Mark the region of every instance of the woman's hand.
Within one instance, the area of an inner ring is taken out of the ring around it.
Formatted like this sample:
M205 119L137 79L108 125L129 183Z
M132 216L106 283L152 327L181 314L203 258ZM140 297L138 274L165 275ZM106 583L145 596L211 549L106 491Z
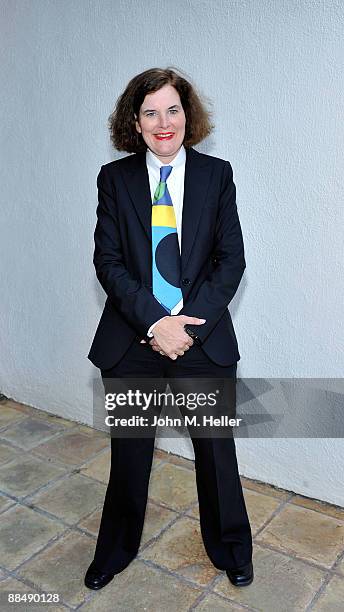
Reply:
M205 323L205 320L195 317L191 317L184 315L166 317L157 323L154 328L154 338L149 342L153 350L157 351L161 354L169 357L174 360L181 356L192 346L194 342L184 330L184 326L188 324L193 325L201 325Z
M156 340L153 338L152 338L149 343L153 350L160 353L161 355L165 355L161 348L158 344ZM146 340L143 339L139 342L142 343L147 343Z

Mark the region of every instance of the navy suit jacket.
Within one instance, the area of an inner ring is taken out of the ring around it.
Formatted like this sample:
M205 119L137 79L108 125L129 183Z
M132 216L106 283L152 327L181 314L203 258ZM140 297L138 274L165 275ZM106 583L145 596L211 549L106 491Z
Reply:
M98 195L97 222L94 234L95 247L93 260L97 277L107 296L104 308L88 356L91 362L100 369L109 369L118 362L137 336L150 340L146 335L149 328L155 321L166 315L166 311L152 295L151 200L150 186L145 152L128 156L101 166L97 179ZM227 161L200 153L192 148L186 148L186 157L182 222L181 283L184 306L179 313L206 319L206 324L190 327L202 339L202 348L211 360L224 366L232 364L240 359L237 342L230 314L227 307L235 294L246 266L242 233L236 205L236 192L231 164Z

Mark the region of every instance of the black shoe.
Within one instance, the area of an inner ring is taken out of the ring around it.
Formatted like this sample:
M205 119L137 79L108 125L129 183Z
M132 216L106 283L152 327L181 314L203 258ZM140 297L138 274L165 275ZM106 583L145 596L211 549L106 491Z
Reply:
M87 587L94 590L98 590L102 588L108 584L113 578L115 574L104 573L103 571L98 570L92 560L92 562L88 569L86 573L84 582Z
M235 586L247 586L252 583L254 575L253 572L253 565L251 561L250 563L240 568L230 569L226 569L226 573L231 583Z

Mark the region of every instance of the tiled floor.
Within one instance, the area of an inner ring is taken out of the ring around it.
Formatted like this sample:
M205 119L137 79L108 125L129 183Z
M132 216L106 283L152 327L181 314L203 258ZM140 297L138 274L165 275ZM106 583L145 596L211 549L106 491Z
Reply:
M231 586L225 574L213 567L204 550L199 527L197 497L193 462L156 450L151 477L145 526L138 557L101 592L89 591L83 584L84 573L92 559L109 470L109 437L105 434L11 401L0 403L0 589L2 593L1 610L49 610L53 612L69 609L109 612L121 611L178 612L193 610L208 612L231 610L258 610L263 612L344 610L344 509L333 506L243 478L244 493L254 535L254 557L255 579L251 586L241 589ZM18 608L4 601L8 592L27 593L59 593L59 603L22 605Z

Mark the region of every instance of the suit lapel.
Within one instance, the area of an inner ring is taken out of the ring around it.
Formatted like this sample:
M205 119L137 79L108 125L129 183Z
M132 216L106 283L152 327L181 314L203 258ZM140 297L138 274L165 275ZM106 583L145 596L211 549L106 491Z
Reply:
M181 269L185 269L189 259L197 233L203 207L205 203L210 179L211 169L209 158L200 154L193 147L186 150L186 163L185 168L184 191L182 222L182 230Z
M145 153L138 153L127 158L128 162L127 166L124 166L124 178L130 197L149 240L151 241L152 237L151 228L151 205L152 207L148 170L146 164L146 157Z
M193 148L186 148L186 155L182 225L182 240L181 261L182 271L186 267L197 233L203 206L205 202L211 173L211 165L208 157L200 154ZM124 177L129 194L148 239L152 240L151 225L151 199L149 179L145 153L138 153L128 158L128 165L124 167Z

